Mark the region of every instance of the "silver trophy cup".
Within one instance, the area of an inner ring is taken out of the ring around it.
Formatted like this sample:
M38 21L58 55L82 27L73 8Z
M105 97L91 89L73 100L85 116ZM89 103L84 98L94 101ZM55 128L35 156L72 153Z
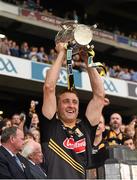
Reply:
M93 38L93 33L92 29L98 27L95 25L90 27L83 24L78 24L73 21L67 21L63 23L62 22L61 27L62 29L58 32L55 38L55 43L61 42L68 43L66 44L71 46L69 47L72 47L73 54L75 54L79 52L79 49L83 48L85 49L92 48L93 50L93 46L89 45L91 42Z

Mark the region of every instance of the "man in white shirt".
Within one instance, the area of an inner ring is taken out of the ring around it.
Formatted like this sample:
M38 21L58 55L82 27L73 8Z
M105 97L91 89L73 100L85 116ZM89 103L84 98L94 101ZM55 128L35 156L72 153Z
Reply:
M41 146L39 143L33 140L30 140L26 143L25 144L22 151L22 155L29 160L30 170L33 176L33 178L38 179L46 179L47 177L46 173L44 171L41 167L40 165L43 161L43 156Z

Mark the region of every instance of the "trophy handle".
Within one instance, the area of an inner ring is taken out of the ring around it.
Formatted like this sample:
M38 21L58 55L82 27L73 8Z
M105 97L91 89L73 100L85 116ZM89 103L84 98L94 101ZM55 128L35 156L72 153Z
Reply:
M73 28L72 29L76 27L78 25L77 22L76 22L73 20L67 20L69 21L65 21L62 23L60 25L62 29L67 29L69 27Z

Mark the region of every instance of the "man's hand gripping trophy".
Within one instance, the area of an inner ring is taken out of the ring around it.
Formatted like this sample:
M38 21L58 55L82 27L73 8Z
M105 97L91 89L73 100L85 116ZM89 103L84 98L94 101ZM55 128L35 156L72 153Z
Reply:
M55 43L61 42L65 43L65 46L67 53L66 57L67 61L67 66L68 84L68 89L72 89L75 88L74 78L73 74L72 61L73 55L77 54L78 53L85 62L88 68L89 67L96 68L101 76L106 74L106 68L99 62L94 63L93 60L95 53L93 49L94 49L94 45L91 44L91 42L93 38L93 28L94 30L97 26L96 24L90 27L83 24L78 24L73 21L67 21L61 24L61 31L58 32L55 38Z

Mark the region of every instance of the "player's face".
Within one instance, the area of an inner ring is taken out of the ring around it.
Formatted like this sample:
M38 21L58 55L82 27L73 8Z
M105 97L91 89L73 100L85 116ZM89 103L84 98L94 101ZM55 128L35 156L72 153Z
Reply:
M58 102L58 115L61 120L65 122L71 122L75 121L78 115L79 103L78 97L73 93L65 92L67 93L63 93L62 96L61 94L59 99Z

